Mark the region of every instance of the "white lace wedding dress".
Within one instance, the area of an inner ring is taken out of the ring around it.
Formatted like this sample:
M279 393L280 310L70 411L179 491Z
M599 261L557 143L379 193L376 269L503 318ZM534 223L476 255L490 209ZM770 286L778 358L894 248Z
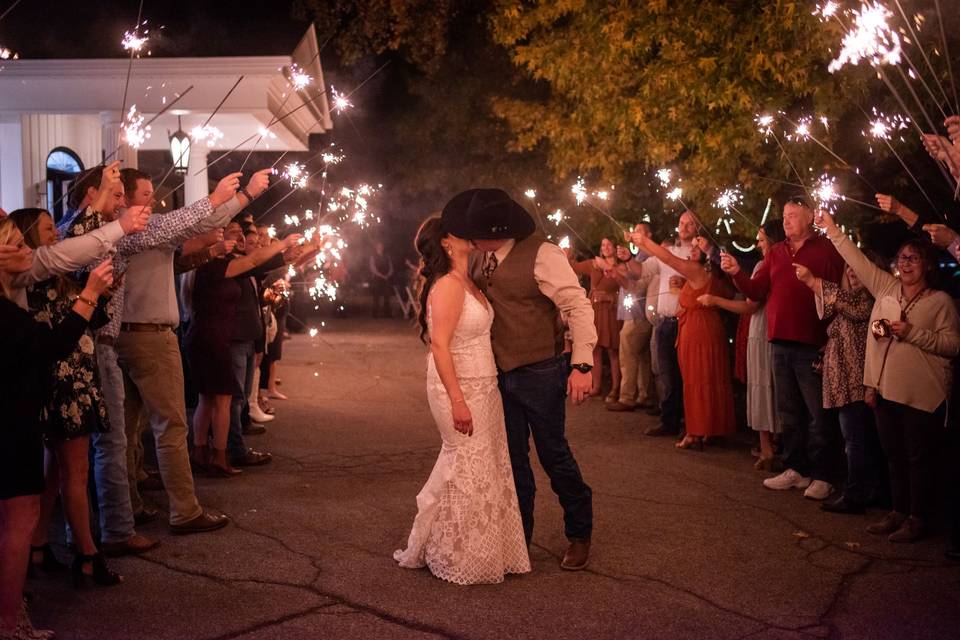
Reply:
M427 387L429 404L443 441L439 456L431 475L416 499L418 508L406 549L395 551L394 557L402 567L419 568L427 566L436 577L458 584L501 583L507 573L525 573L531 570L518 504L506 439L502 402L497 383L497 373L490 338L493 310L467 292L460 320L451 343L455 369L473 420L473 435L469 437L454 430L450 399L437 373L432 355L428 359Z

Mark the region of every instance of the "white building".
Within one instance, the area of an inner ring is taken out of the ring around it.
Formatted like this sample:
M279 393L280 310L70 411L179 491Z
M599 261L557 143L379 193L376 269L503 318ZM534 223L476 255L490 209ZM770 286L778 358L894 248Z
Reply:
M209 147L204 143L191 144L183 194L186 203L208 194L207 154L236 147L245 155L250 150L307 151L309 135L332 129L315 32L311 25L291 56L184 58L151 58L113 59L5 60L0 67L0 207L8 212L23 207L42 207L58 215L63 205L57 206L77 172L114 157L122 161L122 167L137 167L137 150L120 143L126 78L130 68L125 110L133 106L149 121L180 94L184 96L151 124L151 137L140 146L140 150L170 150L169 135L182 127L185 132L204 123L240 76L244 78L209 123L224 134ZM312 83L300 91L293 91L288 80L294 65L312 77ZM282 116L287 116L269 128L270 135L259 141L257 133Z

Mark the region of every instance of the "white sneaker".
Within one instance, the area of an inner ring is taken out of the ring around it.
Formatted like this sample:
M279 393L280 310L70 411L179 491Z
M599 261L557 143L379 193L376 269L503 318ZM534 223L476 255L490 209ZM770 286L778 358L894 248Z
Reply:
M787 470L776 476L764 480L763 484L766 488L774 490L787 490L792 488L805 489L810 486L811 482L810 478L803 476L792 468Z
M834 489L830 483L820 480L814 480L804 492L804 497L809 499L822 501L831 495Z

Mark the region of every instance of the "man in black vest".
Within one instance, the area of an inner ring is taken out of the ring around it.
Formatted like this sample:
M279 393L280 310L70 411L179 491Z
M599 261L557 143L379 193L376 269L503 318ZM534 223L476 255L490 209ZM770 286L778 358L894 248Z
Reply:
M529 458L529 439L532 434L539 459L564 510L565 533L571 543L560 565L567 570L581 570L588 564L592 526L592 491L583 479L565 436L565 397L570 394L575 404L582 403L592 386L592 352L597 339L592 306L562 250L536 232L534 222L525 209L500 189L472 189L455 196L443 210L444 227L455 236L473 241L478 251L471 262L471 275L492 304L496 315L491 332L505 414L508 445L526 539L529 545L533 533L535 484ZM563 322L569 326L574 343L570 367L563 355Z

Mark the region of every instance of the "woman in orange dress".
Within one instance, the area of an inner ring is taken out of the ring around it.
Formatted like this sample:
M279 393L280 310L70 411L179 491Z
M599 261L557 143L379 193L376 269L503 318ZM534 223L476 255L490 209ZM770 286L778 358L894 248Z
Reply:
M703 306L696 300L700 295L709 294L720 297L729 297L730 291L721 275L709 265L704 248L704 238L697 238L689 259L678 258L658 244L640 234L633 234L633 243L680 273L686 280L679 297L677 352L683 384L683 398L686 428L686 436L675 446L685 449L696 447L702 450L706 438L729 435L734 432L736 427L733 403L733 392L726 334L722 318L716 308Z
M607 351L610 365L612 389L605 401L612 402L618 400L620 385L619 336L622 323L617 320L617 308L618 294L620 286L615 278L613 271L618 263L616 256L616 247L610 239L604 237L601 242L600 253L598 257L572 264L574 271L580 276L589 276L590 282L589 297L592 303L598 340L593 353L594 365L594 386L590 393L591 396L599 396L601 392L603 351Z

